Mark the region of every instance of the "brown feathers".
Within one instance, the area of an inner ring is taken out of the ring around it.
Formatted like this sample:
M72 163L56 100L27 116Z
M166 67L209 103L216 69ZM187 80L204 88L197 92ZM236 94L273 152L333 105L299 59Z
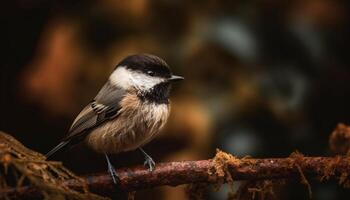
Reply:
M127 94L121 102L120 115L116 119L109 121L94 129L86 138L87 144L95 150L104 153L117 153L119 152L133 150L141 146L150 141L165 124L169 115L170 107L168 104L158 104L140 101L139 97L135 94Z

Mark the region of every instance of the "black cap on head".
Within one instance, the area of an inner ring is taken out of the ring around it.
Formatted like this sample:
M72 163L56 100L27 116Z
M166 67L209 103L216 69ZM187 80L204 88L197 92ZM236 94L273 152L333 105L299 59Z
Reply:
M149 74L149 75L161 77L170 78L172 74L168 65L164 60L156 56L148 54L138 54L136 55L132 55L127 57L118 64L118 66L125 66L126 68L138 71Z

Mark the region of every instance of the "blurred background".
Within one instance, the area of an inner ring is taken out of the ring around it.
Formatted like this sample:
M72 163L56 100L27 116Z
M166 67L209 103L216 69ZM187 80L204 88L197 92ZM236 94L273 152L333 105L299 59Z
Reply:
M296 149L307 155L330 155L327 138L338 122L350 123L350 76L349 37L350 21L347 0L294 0L290 1L270 0L233 1L225 0L218 1L134 0L123 1L103 0L72 1L68 0L35 1L15 0L1 3L1 63L1 108L0 129L14 136L26 146L40 152L45 153L58 143L67 131L75 116L96 94L118 62L127 55L146 52L157 55L165 59L176 74L185 76L186 80L174 87L172 95L172 113L168 125L158 137L144 148L156 162L207 159L215 155L215 149L219 148L238 156L269 157L286 157ZM55 157L79 175L106 170L104 157L91 151L83 143ZM348 199L350 192L340 187L334 182L320 184L310 180L314 199ZM136 199L187 199L183 186L174 188L166 187L137 192ZM297 182L289 184L278 193L281 199L308 199L307 188ZM114 155L113 162L116 167L124 167L143 163L143 157L138 151ZM222 188L219 192L209 191L208 199L226 199L227 188Z

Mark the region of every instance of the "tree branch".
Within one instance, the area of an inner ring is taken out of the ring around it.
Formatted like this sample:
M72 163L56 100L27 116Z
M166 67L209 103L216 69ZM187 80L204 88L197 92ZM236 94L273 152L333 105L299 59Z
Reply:
M116 169L120 180L119 186L114 185L108 173L95 174L83 177L86 181L90 191L102 195L113 193L118 188L125 191L130 191L156 187L156 186L169 185L174 186L191 183L218 183L231 182L234 180L250 180L273 179L292 179L300 177L304 175L309 178L312 177L324 181L330 179L337 179L341 185L349 186L348 174L350 171L350 158L345 156L329 157L304 157L303 155L296 153L287 158L256 159L250 158L246 158L238 159L229 154L219 151L214 159L197 161L192 161L161 163L157 164L155 170L151 172L140 166L130 168ZM6 189L0 192L10 197L39 197L42 193L35 188L28 186L18 188ZM71 189L80 188L81 184L76 180L72 179L63 183Z

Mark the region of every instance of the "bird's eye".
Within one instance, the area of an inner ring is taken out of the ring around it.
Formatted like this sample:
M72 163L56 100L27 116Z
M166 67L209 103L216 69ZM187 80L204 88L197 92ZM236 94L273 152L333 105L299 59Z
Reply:
M154 76L156 74L152 71L147 71L147 74L151 76Z

